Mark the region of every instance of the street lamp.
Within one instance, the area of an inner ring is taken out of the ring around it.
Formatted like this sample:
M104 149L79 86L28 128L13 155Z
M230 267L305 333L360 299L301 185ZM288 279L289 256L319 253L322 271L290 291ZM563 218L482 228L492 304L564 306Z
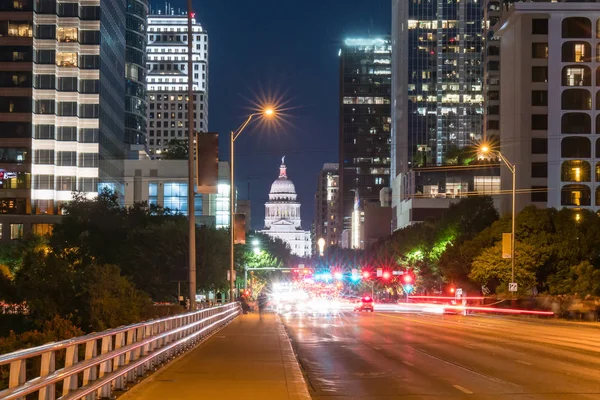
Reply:
M505 164L512 174L512 207L511 250L511 283L515 282L514 272L515 274L515 224L516 202L516 165L509 162L500 151L491 150L489 146L485 145L480 146L480 151L482 155L496 154Z
M319 254L322 258L324 255L324 250L326 242L324 238L319 238L317 243L319 248Z
M234 144L237 139L254 117L274 118L276 115L276 110L271 106L265 106L261 111L249 115L244 123L235 131L230 131L230 301L234 301L235 288L234 269L234 242L235 238L234 231L234 215L235 195L234 172Z

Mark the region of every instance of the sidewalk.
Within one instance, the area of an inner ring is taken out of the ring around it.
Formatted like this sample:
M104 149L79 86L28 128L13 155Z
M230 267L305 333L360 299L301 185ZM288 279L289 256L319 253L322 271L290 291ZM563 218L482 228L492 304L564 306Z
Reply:
M261 319L256 312L239 316L236 320L190 352L158 371L119 398L125 400L180 400L217 399L306 400L310 400L306 385L283 325L276 314L263 314Z

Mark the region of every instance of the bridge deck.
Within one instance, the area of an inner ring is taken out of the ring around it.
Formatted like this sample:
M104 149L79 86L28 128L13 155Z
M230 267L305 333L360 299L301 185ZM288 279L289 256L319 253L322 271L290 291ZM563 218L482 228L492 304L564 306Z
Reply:
M288 338L278 316L274 314L264 314L261 319L255 312L239 317L232 323L187 354L154 374L122 396L120 400L138 400L237 399L248 398L270 400L310 400L303 376L297 363Z

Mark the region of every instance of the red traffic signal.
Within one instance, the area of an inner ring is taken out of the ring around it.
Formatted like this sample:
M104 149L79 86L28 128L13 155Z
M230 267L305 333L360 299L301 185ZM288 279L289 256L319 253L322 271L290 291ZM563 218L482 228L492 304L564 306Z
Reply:
M391 275L390 272L387 271L383 272L383 276L382 274L383 279L387 280L390 279Z
M405 274L403 278L404 283L409 284L413 282L413 277L411 275L407 274Z
M450 288L450 293L455 293L455 288L453 287Z
M368 279L370 277L370 273L368 271L364 271L363 273L362 271L362 276L364 279Z

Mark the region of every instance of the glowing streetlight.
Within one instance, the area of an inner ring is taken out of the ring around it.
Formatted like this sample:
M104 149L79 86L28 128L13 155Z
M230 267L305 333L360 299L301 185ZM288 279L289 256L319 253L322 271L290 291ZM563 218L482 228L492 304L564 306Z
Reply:
M253 119L255 117L261 117L270 119L275 118L277 114L276 110L273 106L267 105L269 106L263 106L260 111L250 114L242 125L235 131L230 131L230 213L230 301L234 301L235 295L234 264L234 245L235 235L234 231L235 197L234 168L234 145L235 141ZM257 250L255 247L254 251L256 255Z
M511 283L514 283L515 263L515 224L516 202L516 165L509 162L503 154L499 151L495 151L491 149L488 145L482 144L479 149L480 153L483 155L487 155L493 153L497 155L503 162L505 164L512 174L512 217L511 240Z
M259 246L259 242L258 239L254 239L252 242L253 246Z
M319 249L319 253L322 258L324 256L324 252L325 244L326 242L324 238L319 238L317 242Z

